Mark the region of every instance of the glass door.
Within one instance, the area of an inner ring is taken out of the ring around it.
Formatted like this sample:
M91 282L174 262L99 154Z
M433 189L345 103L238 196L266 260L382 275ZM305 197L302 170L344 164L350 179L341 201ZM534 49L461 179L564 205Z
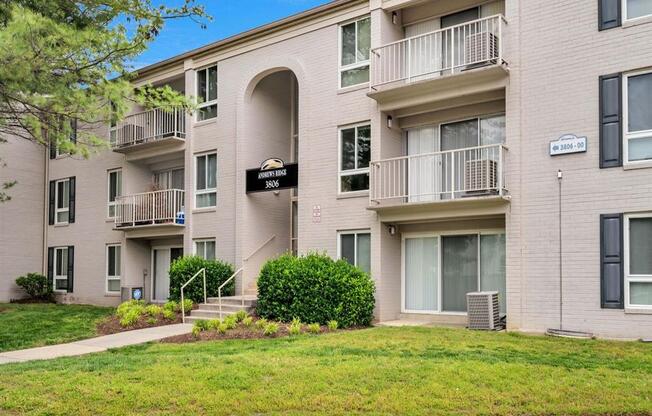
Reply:
M439 310L438 301L439 297L438 290L439 263L438 258L438 251L439 241L437 237L430 237L428 238L406 238L404 244L404 256L405 276L404 291L405 295L404 302L404 309L408 311L417 312L435 312Z
M478 262L478 235L460 235L458 236L442 236L442 310L446 312L465 312L467 308L466 305L466 294L470 292L475 292L478 288L478 275L479 271Z
M170 265L177 259L183 256L183 247L173 247L171 248L161 248L153 249L153 280L152 301L163 302L169 298L169 288L170 284L169 273Z
M430 154L439 150L437 128L433 126L407 130L407 152L408 156L415 156L408 159L408 202L416 202L433 201L439 199L441 186L441 156Z

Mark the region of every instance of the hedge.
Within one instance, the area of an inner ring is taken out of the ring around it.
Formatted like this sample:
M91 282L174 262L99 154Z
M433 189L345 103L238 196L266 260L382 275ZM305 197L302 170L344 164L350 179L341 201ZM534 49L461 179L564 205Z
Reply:
M197 256L185 256L174 261L170 267L169 273L170 281L170 293L169 300L180 301L180 289L192 276L203 268L206 268L207 294L208 297L214 297L218 296L218 288L223 283L232 275L234 271L233 266L227 263L216 260L206 260ZM192 300L197 303L203 302L203 280L202 275L198 275L193 282L184 289L184 297ZM235 287L234 281L232 281L223 288L222 295L227 296L233 295Z
M297 317L301 322L327 324L330 320L336 320L341 327L366 326L372 322L375 302L374 294L375 288L374 283L368 274L342 260L335 261L326 255L314 254L298 257L287 254L276 259L270 260L263 266L258 281L258 301L256 309L258 315L265 318L288 322Z

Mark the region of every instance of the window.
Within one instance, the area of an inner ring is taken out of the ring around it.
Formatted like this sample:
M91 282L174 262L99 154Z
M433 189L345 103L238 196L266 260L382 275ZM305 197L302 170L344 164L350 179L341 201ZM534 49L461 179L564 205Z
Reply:
M217 156L215 152L210 154L207 154L196 156L195 196L195 207L199 208L216 207L216 192L217 170Z
M107 245L107 284L106 289L107 293L119 293L121 285L121 245Z
M369 168L371 148L371 130L370 125L361 125L356 127L345 128L340 130L340 169L339 192L342 193L369 190Z
M625 106L624 117L624 137L626 153L628 162L636 162L652 160L652 72L644 73L639 73L626 74L623 78L624 82L623 90L625 95L623 102Z
M200 103L197 109L197 117L198 121L208 120L217 117L217 66L215 65L197 71L197 96Z
M108 172L108 218L115 218L116 214L117 204L117 197L122 196L122 169L116 169Z
M55 202L55 224L67 224L69 221L69 213L70 191L70 181L71 180L67 179L56 181Z
M184 168L178 168L154 173L153 177L153 181L157 189L163 190L170 189L178 189L183 190L185 189L184 178Z
M652 15L652 0L622 0L623 8L623 15L626 20L630 20L644 17Z
M627 308L652 308L652 256L649 255L652 250L652 214L639 214L626 216L625 235L625 242L626 246L625 253L625 294Z
M68 255L69 253L68 247L58 247L54 249L54 258L53 289L56 291L68 291L68 278L69 262L70 260Z
M216 244L215 239L208 239L204 240L195 240L195 255L207 260L214 260L216 257Z
M370 233L366 231L359 232L355 231L350 232L343 232L339 234L339 248L338 257L358 267L365 272L369 273L371 260L370 257Z
M356 21L340 26L340 88L344 88L364 83L369 82L370 54L371 39L370 24L370 18L366 17Z

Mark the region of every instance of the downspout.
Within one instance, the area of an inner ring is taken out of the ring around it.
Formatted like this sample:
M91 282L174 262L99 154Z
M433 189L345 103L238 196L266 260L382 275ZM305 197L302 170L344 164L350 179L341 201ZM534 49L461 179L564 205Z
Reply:
M44 205L43 216L42 239L42 270L44 275L47 275L47 243L49 219L49 200L48 196L49 188L49 184L48 180L49 176L49 145L47 145L44 150L43 177L44 182L43 187L43 197Z

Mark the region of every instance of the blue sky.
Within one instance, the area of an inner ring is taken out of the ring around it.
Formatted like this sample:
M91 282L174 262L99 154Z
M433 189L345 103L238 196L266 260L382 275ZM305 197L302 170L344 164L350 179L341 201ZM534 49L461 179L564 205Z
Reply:
M149 49L132 63L136 69L140 68L204 45L274 21L328 2L330 0L196 0L196 3L204 5L209 15L213 16L213 21L209 23L207 29L202 29L194 22L188 19L173 20L168 22L159 37L151 44ZM180 1L159 1L169 5L177 5Z

